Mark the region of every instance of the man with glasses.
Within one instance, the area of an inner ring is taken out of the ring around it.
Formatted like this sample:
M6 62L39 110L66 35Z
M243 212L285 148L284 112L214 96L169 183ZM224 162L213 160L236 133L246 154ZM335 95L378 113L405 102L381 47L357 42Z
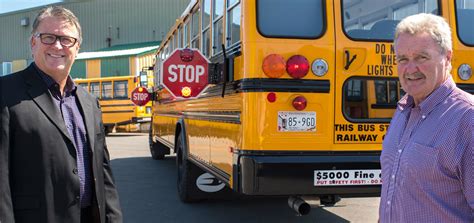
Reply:
M0 79L0 223L21 222L57 223L114 222L122 222L122 216L117 192L111 170L99 105L97 100L82 88L75 85L69 74L82 42L81 27L75 15L70 11L59 6L53 6L42 10L35 19L30 42L34 63L24 70Z

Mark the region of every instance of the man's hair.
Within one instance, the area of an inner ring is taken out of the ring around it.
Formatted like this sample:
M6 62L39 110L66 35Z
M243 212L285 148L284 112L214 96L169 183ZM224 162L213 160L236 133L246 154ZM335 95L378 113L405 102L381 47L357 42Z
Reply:
M50 6L41 10L36 17L33 23L33 28L31 34L34 35L37 31L38 27L44 18L53 17L59 18L69 23L74 26L77 30L78 34L78 42L82 44L82 33L80 24L78 19L74 14L74 13L67 9L61 6Z
M424 13L419 13L421 14L412 15L405 18L397 25L395 33L395 43L401 33L407 33L413 35L425 32L429 34L434 41L439 45L443 54L448 51L452 51L452 46L451 31L448 23L441 17L436 15Z

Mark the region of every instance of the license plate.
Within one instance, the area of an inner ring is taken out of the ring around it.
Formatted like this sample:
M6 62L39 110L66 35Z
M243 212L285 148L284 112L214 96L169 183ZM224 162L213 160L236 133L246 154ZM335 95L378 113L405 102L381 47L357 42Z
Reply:
M381 169L367 169L363 170L314 170L314 186L335 186L358 185L382 185L381 174Z
M299 132L316 131L316 112L297 112L279 111L278 114L278 131L285 132Z

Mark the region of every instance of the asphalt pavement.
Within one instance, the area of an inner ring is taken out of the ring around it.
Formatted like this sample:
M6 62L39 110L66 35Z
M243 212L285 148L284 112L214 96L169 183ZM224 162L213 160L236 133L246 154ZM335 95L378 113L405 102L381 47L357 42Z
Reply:
M163 160L152 160L148 148L148 135L141 133L113 133L106 138L111 158L111 163L117 186L124 215L124 222L129 223L181 222L186 223L200 222L251 223L271 222L275 223L280 222L322 222L334 223L357 222L377 222L379 198L358 198L344 199L333 207L314 207L307 216L298 216L287 206L287 197L247 197L243 196L202 201L197 203L186 204L179 201L176 189L176 169L174 156L168 156ZM312 205L317 206L317 202Z

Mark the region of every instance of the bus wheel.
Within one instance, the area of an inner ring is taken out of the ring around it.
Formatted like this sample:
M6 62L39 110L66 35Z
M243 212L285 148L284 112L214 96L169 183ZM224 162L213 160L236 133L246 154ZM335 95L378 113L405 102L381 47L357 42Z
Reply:
M197 178L204 172L198 167L192 163L187 159L186 148L182 133L178 137L176 145L176 161L178 169L177 184L178 194L181 201L186 203L195 202L201 199L198 198L199 190L195 183Z
M154 160L160 160L164 159L165 155L170 153L168 152L170 152L169 148L162 144L158 142L154 142L153 139L152 133L152 129L150 127L149 136L149 146L151 155Z

